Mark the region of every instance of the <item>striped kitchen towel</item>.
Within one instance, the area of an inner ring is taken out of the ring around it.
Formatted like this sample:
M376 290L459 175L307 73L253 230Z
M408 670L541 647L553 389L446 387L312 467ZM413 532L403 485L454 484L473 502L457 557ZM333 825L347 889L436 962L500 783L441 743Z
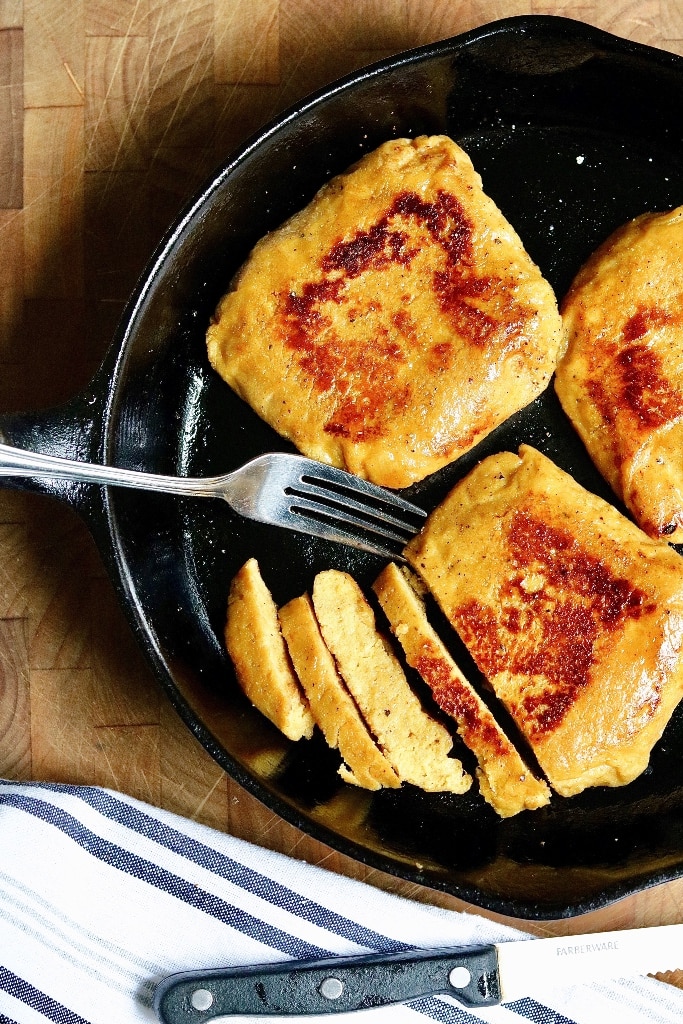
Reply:
M454 945L473 945L519 937L520 933L473 914L456 913L418 904L255 846L107 790L42 783L19 784L0 780L0 1024L128 1024L157 1021L152 1005L155 985L168 974L193 969ZM646 977L530 994L522 1000L474 1013L445 996L422 999L406 1004L323 1018L329 1024L423 1024L434 1020L447 1024L526 1024L602 1024L616 1016L621 1024L649 1021L676 1024L683 1020L683 992ZM263 1024L276 1024L278 1017L259 1017Z

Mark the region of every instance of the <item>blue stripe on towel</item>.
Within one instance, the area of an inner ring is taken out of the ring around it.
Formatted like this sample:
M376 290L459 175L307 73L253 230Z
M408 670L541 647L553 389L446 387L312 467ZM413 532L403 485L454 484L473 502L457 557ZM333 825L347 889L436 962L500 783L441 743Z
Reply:
M432 997L413 1001L408 1004L410 1008L442 1024L474 1024L482 1018L474 1016L464 1008L457 1007L449 1003ZM530 998L525 998L517 1001L504 1004L506 1010L529 1020L536 1024L576 1024L573 1020Z
M52 1021L56 1024L90 1024L87 1020L69 1009L12 972L4 967L0 966L0 988ZM0 1020L2 1024L10 1019L0 1014Z
M432 997L427 997L410 1001L407 1005L413 1010L443 1024L480 1024L481 1018L475 1016L464 1008L456 1006L448 1002Z
M96 835L70 814L42 800L10 793L0 793L0 803L5 803L43 820L61 831L94 857L111 866L143 881L208 914L248 936L294 958L318 958L330 955L330 951L314 945L273 927L165 869L139 856Z
M576 1024L573 1020L546 1006L537 1002L536 1000L527 997L525 998L504 1004L506 1008L531 1021L535 1024Z
M93 788L41 783L40 787L76 796L104 816L158 843L162 846L274 905L298 917L370 950L380 952L397 952L415 947L409 944L399 942L349 919L333 911L192 838L110 794Z

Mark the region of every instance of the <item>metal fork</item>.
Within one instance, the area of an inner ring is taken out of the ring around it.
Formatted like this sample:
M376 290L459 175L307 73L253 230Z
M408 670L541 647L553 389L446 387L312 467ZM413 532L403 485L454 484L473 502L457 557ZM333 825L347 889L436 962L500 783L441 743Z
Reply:
M276 453L262 455L229 474L204 478L166 476L64 459L0 444L0 477L46 477L201 497L222 497L236 511L247 518L343 543L385 557L395 558L398 552L420 529L426 516L425 511L397 495L346 472L297 455Z

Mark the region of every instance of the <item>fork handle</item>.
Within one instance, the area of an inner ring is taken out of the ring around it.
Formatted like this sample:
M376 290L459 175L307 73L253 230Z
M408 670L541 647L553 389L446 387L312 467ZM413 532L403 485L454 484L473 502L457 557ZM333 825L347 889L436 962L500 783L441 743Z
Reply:
M213 496L217 488L213 478L188 478L160 475L61 458L23 449L0 443L0 477L42 477L86 483L105 484L169 493L197 496Z

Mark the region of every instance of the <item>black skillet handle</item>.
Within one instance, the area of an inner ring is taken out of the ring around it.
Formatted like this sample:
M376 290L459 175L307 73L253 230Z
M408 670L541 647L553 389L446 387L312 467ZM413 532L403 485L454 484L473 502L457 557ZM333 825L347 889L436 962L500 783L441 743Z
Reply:
M253 1015L281 1016L331 1014L365 1009L448 993L467 1006L490 1006L500 1003L497 954L494 946L480 948L416 951L358 957L177 974L163 980L156 988L154 1007L162 1024L201 1024L215 1017Z
M104 408L110 380L110 370L103 366L83 393L61 406L35 412L4 413L0 415L0 442L18 448L64 458L96 463L103 461L102 445ZM92 528L102 520L102 493L99 487L78 482L40 477L19 477L0 475L0 487L32 491L49 495L66 502L82 515Z

